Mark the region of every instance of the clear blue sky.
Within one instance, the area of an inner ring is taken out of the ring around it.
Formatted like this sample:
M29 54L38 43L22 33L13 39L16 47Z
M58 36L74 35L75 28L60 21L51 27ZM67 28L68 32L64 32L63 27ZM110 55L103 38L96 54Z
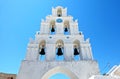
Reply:
M0 0L0 72L17 73L19 69L21 61L25 58L27 45L30 37L34 38L35 32L39 30L40 26L40 22L43 17L44 20L47 15L51 14L51 8L59 5L68 8L68 14L73 16L75 18L73 19L78 19L79 23L79 27L80 31L82 31L85 36L85 38L90 38L90 40L94 57L94 59L98 61L101 72L102 73L106 72L110 68L115 65L116 65L120 64L120 0ZM108 69L104 67L108 64L109 63Z

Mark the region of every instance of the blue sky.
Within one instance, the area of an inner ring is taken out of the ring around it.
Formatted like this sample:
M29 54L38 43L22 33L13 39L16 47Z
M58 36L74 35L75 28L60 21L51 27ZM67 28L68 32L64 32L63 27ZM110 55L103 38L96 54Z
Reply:
M51 8L59 5L68 8L68 15L73 15L74 19L78 19L80 32L81 30L85 36L85 39L90 38L94 59L98 61L100 69L101 69L101 73L103 73L110 69L112 66L120 64L120 30L119 32L120 26L120 0L0 0L0 72L17 73L19 69L21 61L25 58L27 45L29 41L29 38L34 38L36 31L39 31L41 19L45 19L47 15L51 14ZM107 67L105 66L108 65Z
M60 79L58 78L63 79L71 79L66 75L61 73L57 73L54 75L50 76L50 79Z

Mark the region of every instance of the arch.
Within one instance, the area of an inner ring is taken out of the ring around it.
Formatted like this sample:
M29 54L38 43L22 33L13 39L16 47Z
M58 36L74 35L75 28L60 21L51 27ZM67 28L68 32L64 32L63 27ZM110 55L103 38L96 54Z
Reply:
M71 78L69 79L78 79L78 77L70 70L64 67L60 66L56 67L50 70L46 73L43 75L42 79L50 79L48 78L57 73L61 73L65 74L69 77Z
M39 48L43 47L41 46L46 46L46 41L45 40L41 40L39 43Z
M59 8L57 10L57 16L60 17L62 16L62 10L63 9Z
M64 23L64 33L65 35L69 35L70 33L70 25L68 20L65 20Z
M57 48L60 44L62 48L63 46L64 48L64 44L63 40L60 39L56 41L56 46Z
M56 46L55 44L56 48L56 50L55 48L56 52L56 60L64 60L64 42L62 40L58 40L57 42L56 40Z
M55 20L51 20L50 22L50 26L51 25L55 26Z
M69 26L69 22L70 21L66 20L64 22L64 27L67 26Z
M54 28L56 28L55 25L55 20L51 20L50 23L50 33L51 35L55 34L56 29Z
M76 39L77 40L72 41L74 42L72 43L78 47L80 47L80 41Z
M45 60L45 56L46 52L45 50L46 46L46 41L45 40L41 40L39 44L39 48L38 53L39 51L40 59L41 61Z
M73 44L73 48L74 52L73 50L74 60L80 60L81 56L80 55L81 50L80 49L80 41L78 40L74 40Z

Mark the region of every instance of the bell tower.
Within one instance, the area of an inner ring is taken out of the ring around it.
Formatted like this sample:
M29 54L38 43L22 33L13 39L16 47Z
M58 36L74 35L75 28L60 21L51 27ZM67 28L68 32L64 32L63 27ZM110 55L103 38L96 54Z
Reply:
M41 21L40 30L41 31L37 31L35 35L35 39L30 41L28 44L26 58L25 56L25 60L22 61L20 69L18 74L17 79L49 79L50 77L51 76L57 73L61 73L65 74L71 78L69 79L87 79L93 75L95 75L99 74L99 72L98 63L93 59L91 47L89 40L89 39L84 40L84 34L83 36L82 32L79 32L78 25L78 21L76 20L74 21L72 16L68 15L67 14L67 8L64 8L60 6L59 6L55 8L52 8L52 15L50 15L46 16L46 19Z

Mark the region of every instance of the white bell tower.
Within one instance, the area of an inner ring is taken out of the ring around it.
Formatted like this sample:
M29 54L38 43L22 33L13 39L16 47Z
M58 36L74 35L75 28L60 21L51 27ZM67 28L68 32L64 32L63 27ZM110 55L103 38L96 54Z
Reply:
M27 48L27 54L25 60L22 61L19 73L18 74L17 79L49 79L49 77L57 73L61 73L65 74L71 78L69 79L87 79L93 75L95 75L99 74L99 71L98 64L93 58L91 48L89 41L89 39L85 40L83 35L81 31L80 33L78 29L78 24L77 20L74 21L72 16L68 16L67 13L67 8L64 8L60 6L59 6L55 8L52 8L52 15L48 15L46 18L46 20L42 20L41 22L40 31L36 32L35 39L30 41Z

